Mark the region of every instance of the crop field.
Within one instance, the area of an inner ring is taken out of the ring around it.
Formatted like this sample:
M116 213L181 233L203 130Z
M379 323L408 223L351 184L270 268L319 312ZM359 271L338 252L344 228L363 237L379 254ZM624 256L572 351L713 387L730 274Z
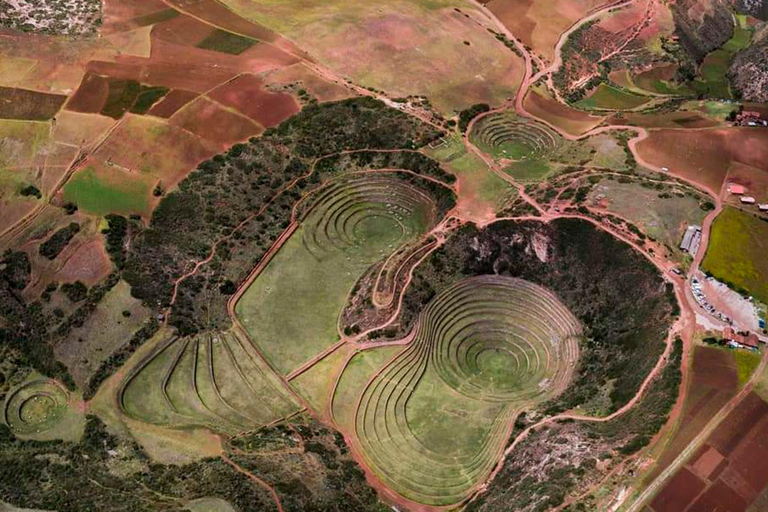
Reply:
M762 169L768 170L768 134L761 130L735 129L726 130L722 129L698 130L668 129L652 130L648 138L637 144L638 155L657 167L668 167L671 173L696 182L718 194L721 188L731 162L736 162Z
M768 455L768 445L764 442L768 432L768 405L756 393L750 393L728 416L709 437L706 442L672 478L651 503L653 512L672 512L682 510L713 510L745 511L761 494L768 484L768 474L761 470Z
M381 3L362 3L350 0L335 0L318 4L308 4L302 0L276 2L272 0L225 0L225 4L238 14L287 36L325 64L365 86L385 90L395 96L426 95L434 106L444 113L451 113L481 102L496 104L512 96L519 84L522 74L522 61L474 19L483 20L476 7L464 0L448 0L409 2L401 0L391 0Z
M518 279L496 276L483 276L463 280L437 295L421 313L415 337L409 346L374 374L365 387L358 401L355 423L355 443L359 443L363 456L381 480L404 497L429 505L453 505L464 499L477 483L490 472L506 442L512 420L522 407L544 400L559 393L568 382L578 355L577 337L580 330L579 323L554 295L537 285Z
M210 92L207 96L211 99L223 105L233 108L254 120L262 126L269 127L276 125L299 111L299 103L288 93L275 93L264 89L264 82L254 75L244 74Z
M491 0L484 3L504 24L510 30L537 53L549 60L553 59L555 46L559 37L576 21L597 7L604 3L599 0L558 0L554 3L543 0Z
M66 99L66 96L55 94L42 93L25 89L0 87L0 118L5 119L35 120L39 121L46 120L53 118L60 109Z
M673 193L664 193L652 188L643 187L639 182L627 183L606 179L595 185L590 195L590 199L601 207L626 219L637 225L647 235L676 250L688 225L701 225L706 213L700 206L704 198L688 195L681 197Z
M237 35L223 30L217 29L197 45L200 48L235 55L239 55L256 43L253 39Z
M585 109L608 110L630 110L638 107L648 102L650 98L643 96L629 93L608 85L601 83L589 96L577 103L577 106Z
M122 409L130 417L154 424L176 427L191 426L207 426L216 430L234 433L262 426L297 410L297 405L269 368L265 366L248 341L231 332L222 332L190 338L174 338L163 340L151 354L137 365L124 381L118 397Z
M264 352L272 365L286 375L338 340L337 320L352 287L365 269L400 246L420 236L436 221L434 204L428 196L394 177L379 173L369 177L362 175L333 182L311 197L311 210L299 227L237 303L237 314L251 336Z
M656 465L647 478L649 482L668 466L685 448L701 430L717 411L721 409L738 391L738 374L734 359L728 350L698 345L693 348L692 374L683 409L680 423L662 454L658 457Z
M32 376L20 386L10 392L2 406L2 419L11 429L15 435L23 438L43 441L47 440L60 439L68 441L78 441L82 433L84 424L82 412L76 410L72 403L75 398L60 384L55 381L39 376Z
M761 302L768 303L768 258L764 258L768 250L768 223L750 214L731 207L726 207L714 221L707 252L701 266L704 270L711 273L719 280L747 294L755 296Z
M563 139L556 132L545 125L528 119L519 117L509 111L485 116L475 123L470 136L472 141L481 149L496 159L508 159L519 160L540 159L544 158L553 152L563 143Z
M532 89L525 99L524 106L527 111L539 118L559 128L572 135L580 135L586 132L600 124L604 118L597 115L589 114L558 102L545 89Z
M128 214L134 213L147 214L149 210L149 201L153 184L143 176L135 176L118 169L99 167L92 165L76 173L64 188L64 200L72 202L85 211L99 215L105 215L109 213Z

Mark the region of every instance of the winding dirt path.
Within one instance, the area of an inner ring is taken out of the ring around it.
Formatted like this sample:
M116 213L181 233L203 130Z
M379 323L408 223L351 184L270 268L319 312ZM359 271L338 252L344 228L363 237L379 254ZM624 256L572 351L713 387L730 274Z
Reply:
M221 459L232 467L238 472L244 475L255 483L269 492L274 502L278 512L284 512L280 499L273 487L250 472L241 467L225 454L221 454Z

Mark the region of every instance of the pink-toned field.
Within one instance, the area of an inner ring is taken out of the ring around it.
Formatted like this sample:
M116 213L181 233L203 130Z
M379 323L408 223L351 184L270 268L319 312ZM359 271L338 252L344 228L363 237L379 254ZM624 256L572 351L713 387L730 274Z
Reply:
M201 97L192 102L172 116L170 120L171 124L193 133L217 144L221 151L234 143L243 141L262 132L263 127L243 115L235 113L208 99Z
M553 1L545 0L491 0L485 4L513 34L537 53L551 61L554 56L554 49L560 35L568 30L570 26L596 8L606 3L602 0L557 0Z
M169 118L186 104L198 97L198 94L194 92L181 89L173 89L161 100L151 107L148 114L164 118Z
M533 89L526 97L524 103L524 108L530 113L536 117L541 119L548 123L557 127L572 135L580 135L594 128L604 120L604 116L597 116L591 115L563 104L557 101L544 91L540 91Z
M671 173L699 183L715 192L719 191L727 175L730 162L738 162L768 172L768 131L743 128L726 129L714 128L697 130L667 129L652 130L648 138L640 142L637 146L639 156L648 162L659 167L668 167Z
M265 90L263 81L254 75L250 74L244 74L217 88L206 96L224 105L235 109L266 127L274 126L299 111L299 103L288 93L276 93Z

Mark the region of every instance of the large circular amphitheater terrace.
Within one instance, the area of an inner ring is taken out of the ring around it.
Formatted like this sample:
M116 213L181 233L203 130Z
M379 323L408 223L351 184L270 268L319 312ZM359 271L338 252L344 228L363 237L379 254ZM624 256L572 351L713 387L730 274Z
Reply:
M556 150L563 142L562 137L544 124L525 118L520 117L511 112L495 112L487 115L479 119L474 125L470 134L473 143L482 150L498 159L503 159L523 160L544 158Z
M503 451L516 415L524 408L556 396L567 386L578 356L579 323L566 307L551 293L542 287L520 279L498 276L481 276L463 280L438 294L421 313L413 341L369 380L357 403L354 440L364 459L386 486L406 498L430 506L454 505L468 497L478 483L488 476Z
M355 250L359 253L368 255L377 259L386 252L390 252L422 232L436 221L435 205L431 197L412 185L395 177L392 173L366 173L335 180L318 192L307 205L310 210L304 222L303 244L308 251L319 258L330 252Z

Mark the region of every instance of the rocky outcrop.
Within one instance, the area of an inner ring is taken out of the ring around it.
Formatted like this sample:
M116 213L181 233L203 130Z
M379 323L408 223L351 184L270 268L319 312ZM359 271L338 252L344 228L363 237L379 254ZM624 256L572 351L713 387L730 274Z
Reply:
M762 29L754 36L753 43L745 50L737 54L732 63L729 72L732 84L740 93L744 100L759 102L768 102L768 60L766 56L768 52L768 26Z
M676 33L682 46L696 62L700 62L710 52L718 48L732 37L734 30L734 19L728 4L722 0L680 0L672 6L675 21Z

